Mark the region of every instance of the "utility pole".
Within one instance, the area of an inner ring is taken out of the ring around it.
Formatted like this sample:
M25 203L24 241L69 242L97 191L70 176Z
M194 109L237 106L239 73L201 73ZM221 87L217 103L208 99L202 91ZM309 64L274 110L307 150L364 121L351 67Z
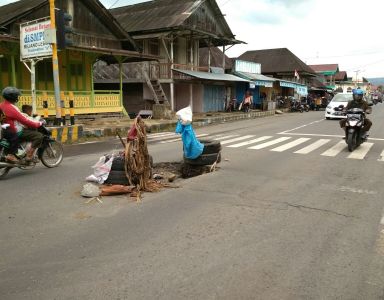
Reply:
M58 125L62 125L61 110L60 88L59 73L59 68L57 50L57 43L53 43L52 46L52 60L53 70L54 88L56 107L56 115L55 124ZM49 0L50 8L51 29L52 29L56 30L55 15L55 4L54 0Z
M356 74L355 77L356 75L355 80L355 86L357 89L358 85L358 73L362 70L357 70L353 72L357 73Z

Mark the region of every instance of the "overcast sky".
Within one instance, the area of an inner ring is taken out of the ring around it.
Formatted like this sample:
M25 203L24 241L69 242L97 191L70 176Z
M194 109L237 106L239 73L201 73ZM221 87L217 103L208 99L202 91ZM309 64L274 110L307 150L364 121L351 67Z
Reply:
M236 38L247 43L246 45L235 45L226 54L231 57L236 57L248 50L279 48L286 47L307 64L338 64L341 71L347 71L349 78L357 74L368 78L375 77L384 77L384 36L382 30L383 26L384 14L379 5L381 1L373 0L233 0L216 0L219 6ZM148 0L100 0L108 8L144 2ZM0 0L1 5L16 1Z

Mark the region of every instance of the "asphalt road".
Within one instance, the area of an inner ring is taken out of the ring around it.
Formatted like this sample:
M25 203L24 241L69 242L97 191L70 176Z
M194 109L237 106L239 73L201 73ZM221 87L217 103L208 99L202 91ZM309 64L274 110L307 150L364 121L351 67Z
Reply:
M0 181L0 299L384 299L384 226L383 209L384 205L382 180L384 140L383 121L384 105L376 105L370 117L374 123L369 141L351 157L344 144L337 146L343 134L336 121L324 121L324 112L294 113L260 119L221 124L197 129L196 134L205 134L220 139L223 145L221 167L217 172L177 182L181 187L146 195L139 204L124 196L103 198L103 204L85 204L86 200L79 195L85 177L93 172L91 167L102 154L122 149L118 140L66 147L66 158L59 168L49 169L39 166L29 171L12 170L6 180ZM152 138L148 149L156 162L181 160L181 142L165 142L165 138Z

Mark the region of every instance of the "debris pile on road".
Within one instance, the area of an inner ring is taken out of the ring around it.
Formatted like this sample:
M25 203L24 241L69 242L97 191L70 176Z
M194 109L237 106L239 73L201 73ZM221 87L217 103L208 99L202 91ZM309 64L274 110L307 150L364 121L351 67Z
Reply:
M85 185L81 196L95 198L93 197L122 194L128 194L140 201L141 196L141 192L156 192L165 187L173 187L168 183L174 181L177 175L173 174L168 178L168 182L163 180L155 180L152 175L153 171L153 160L148 152L145 125L141 118L137 117L134 121L133 125L128 133L126 142L119 136L124 147L124 151L102 156L99 160L93 167L94 171L92 175L88 176L86 180L92 182L97 183L98 192L93 188L89 189L89 185ZM91 194L88 190L92 190Z
M188 178L215 171L221 160L221 146L220 142L211 140L204 140L198 141L191 125L192 115L190 108L186 108L180 117L176 132L182 134L183 146L183 161L179 162L159 163L154 165L152 156L148 153L146 130L145 124L140 116L135 119L133 125L128 133L126 141L119 137L125 150L102 156L99 160L93 167L94 171L93 174L87 177L85 181L92 182L84 185L81 195L85 197L92 198L86 202L89 203L95 200L101 203L100 196L128 194L140 201L142 192L157 192L164 188L179 187L173 184L179 178Z

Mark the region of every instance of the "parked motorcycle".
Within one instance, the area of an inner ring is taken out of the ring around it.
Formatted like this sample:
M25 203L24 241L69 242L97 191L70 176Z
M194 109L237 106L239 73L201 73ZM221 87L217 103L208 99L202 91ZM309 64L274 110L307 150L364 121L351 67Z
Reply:
M24 153L20 155L20 163L13 163L7 162L5 158L6 154L6 149L9 149L10 143L1 134L0 145L0 179L4 178L12 168L18 168L24 170L28 170L34 168L36 164L40 161L45 167L52 168L58 166L61 162L63 158L63 148L61 143L52 138L49 130L46 127L42 126L37 130L43 134L43 140L41 145L35 152L32 161L26 161L25 157L26 155L26 149L30 146L30 142L25 142L21 143L19 153Z
M304 107L301 103L300 101L295 100L291 100L291 109L290 107L291 112L299 111L299 112L303 113L304 111Z
M352 108L345 112L346 116L345 139L348 146L348 150L351 152L367 140L368 137L363 129L365 118L365 113L363 109L357 108ZM342 105L335 108L335 110L342 111L345 109Z

